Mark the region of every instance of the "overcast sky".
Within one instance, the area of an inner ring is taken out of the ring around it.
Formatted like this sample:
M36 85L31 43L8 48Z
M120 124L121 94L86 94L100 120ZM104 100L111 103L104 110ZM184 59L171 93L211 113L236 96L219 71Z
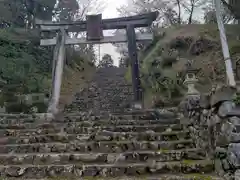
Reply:
M116 9L118 7L128 2L126 1L128 0L106 0L106 8L104 10L103 14L103 18L113 18L118 17L118 13ZM112 56L115 65L118 65L118 61L120 56L119 55L116 51L116 49L113 45L109 44L101 44L100 47L100 55L102 56L106 53L110 54ZM112 31L104 31L104 35L112 35ZM98 45L96 45L96 46L97 52L98 50ZM98 51L97 53L96 51L97 55L98 57Z

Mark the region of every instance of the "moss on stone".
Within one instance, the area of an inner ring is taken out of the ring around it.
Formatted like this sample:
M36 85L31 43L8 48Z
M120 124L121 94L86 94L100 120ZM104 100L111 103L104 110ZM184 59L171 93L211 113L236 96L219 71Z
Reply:
M186 178L193 178L195 180L213 180L213 177L209 175L197 174L198 173L194 174L185 175Z
M194 160L182 160L181 163L187 165L191 165L196 163L196 161Z

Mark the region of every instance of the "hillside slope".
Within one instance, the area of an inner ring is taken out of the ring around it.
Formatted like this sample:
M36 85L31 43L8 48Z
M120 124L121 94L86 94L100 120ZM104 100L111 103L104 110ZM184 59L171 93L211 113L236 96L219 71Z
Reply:
M65 67L63 76L63 80L61 89L61 93L59 103L59 107L62 111L65 105L69 105L72 101L75 94L81 90L82 88L86 87L87 83L92 77L96 69L95 70L95 66L93 66L89 63L86 61L84 61L81 65L81 67L75 67L73 68Z
M142 83L145 89L147 101L149 102L154 97L164 102L173 102L173 98L178 99L187 91L183 85L185 65L188 60L192 60L194 67L200 68L198 75L199 80L198 87L199 91L208 91L212 84L218 82L225 83L225 68L218 29L216 25L185 25L163 29L159 29L159 33L161 36L155 46L146 52L142 52L140 55L142 79ZM238 38L240 27L239 25L226 25L226 30L230 52L232 57L233 65L235 65L236 60L238 60L240 56L240 42ZM130 70L126 76L130 81Z

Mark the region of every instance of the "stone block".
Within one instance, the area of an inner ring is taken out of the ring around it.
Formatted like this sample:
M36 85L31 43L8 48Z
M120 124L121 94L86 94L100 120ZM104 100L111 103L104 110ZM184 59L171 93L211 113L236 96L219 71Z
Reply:
M218 110L218 115L223 118L228 116L228 113L232 111L234 109L235 105L232 101L225 101L221 103Z
M207 94L201 94L200 97L199 103L201 108L205 109L209 109L211 107L210 102L210 96Z
M216 106L221 105L219 104L225 101L230 101L232 100L235 93L236 93L236 89L232 87L224 86L224 87L217 89L215 93L211 96L210 102L211 106Z
M235 116L234 117L230 117L229 120L232 124L236 125L240 125L240 118L239 118Z
M236 168L240 168L240 143L233 143L229 144L227 152L227 158L230 164Z

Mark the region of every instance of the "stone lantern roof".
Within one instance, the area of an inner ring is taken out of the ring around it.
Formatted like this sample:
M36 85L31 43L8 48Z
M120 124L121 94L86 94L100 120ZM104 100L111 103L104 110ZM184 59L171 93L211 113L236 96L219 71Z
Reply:
M193 67L192 63L193 65L192 61L189 60L186 64L185 67L184 74L192 73L197 74L201 69L202 68L197 68Z

